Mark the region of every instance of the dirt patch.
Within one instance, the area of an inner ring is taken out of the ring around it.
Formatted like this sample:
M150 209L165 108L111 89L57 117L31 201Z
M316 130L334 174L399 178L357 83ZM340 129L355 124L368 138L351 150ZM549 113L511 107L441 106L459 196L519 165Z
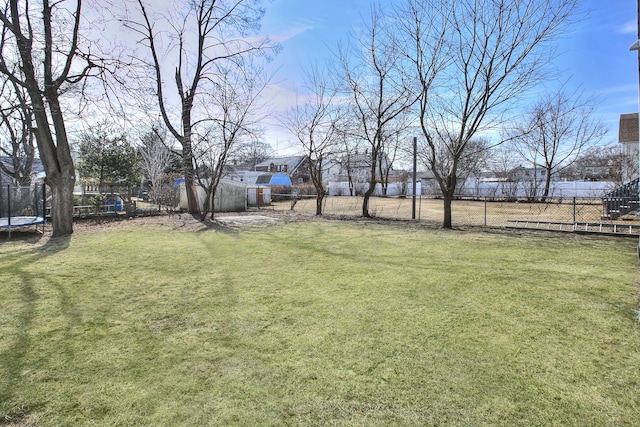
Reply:
M218 222L228 226L260 226L273 225L277 223L278 219L272 217L261 215L240 215L236 216L228 216L218 217L217 220Z
M0 414L0 426L5 427L34 427L37 425L36 420L29 416L18 416L14 417L4 416Z

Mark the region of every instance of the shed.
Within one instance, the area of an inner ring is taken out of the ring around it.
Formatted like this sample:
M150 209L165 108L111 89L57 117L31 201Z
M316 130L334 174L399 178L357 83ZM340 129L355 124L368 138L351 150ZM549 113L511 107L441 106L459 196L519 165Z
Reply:
M241 212L246 210L247 196L245 185L235 182L226 180L222 180L219 184L215 195L214 204L215 212ZM184 181L180 185L180 209L188 209L188 205ZM205 198L205 192L201 187L196 186L199 204L202 211L203 207L202 204Z

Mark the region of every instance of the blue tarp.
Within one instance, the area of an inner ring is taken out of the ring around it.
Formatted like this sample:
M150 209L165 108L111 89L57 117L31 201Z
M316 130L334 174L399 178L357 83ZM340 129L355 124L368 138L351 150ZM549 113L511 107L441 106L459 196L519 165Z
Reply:
M259 175L256 181L256 185L274 185L291 186L291 181L289 177L285 174L277 173L279 174L267 174Z

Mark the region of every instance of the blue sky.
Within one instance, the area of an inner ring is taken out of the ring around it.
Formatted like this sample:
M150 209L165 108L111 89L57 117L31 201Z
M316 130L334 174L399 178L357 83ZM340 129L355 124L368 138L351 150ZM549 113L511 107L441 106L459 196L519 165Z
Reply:
M559 41L558 51L559 55L555 64L562 74L559 80L567 80L570 87L584 89L585 95L594 94L600 99L596 112L610 130L605 142L616 142L619 114L638 111L638 55L628 49L637 38L636 0L585 0L582 7L589 12L586 18L572 27L572 31ZM360 24L363 16L368 14L371 4L370 0L329 0L317 1L295 0L275 0L267 4L267 12L263 25L264 32L283 45L283 50L270 65L271 70L278 70L274 80L276 84L272 93L278 108L284 108L295 99L295 92L303 86L302 69L315 61L321 62L337 45L340 40L345 40L350 30ZM292 139L274 124L268 127L266 139L276 149L286 152Z

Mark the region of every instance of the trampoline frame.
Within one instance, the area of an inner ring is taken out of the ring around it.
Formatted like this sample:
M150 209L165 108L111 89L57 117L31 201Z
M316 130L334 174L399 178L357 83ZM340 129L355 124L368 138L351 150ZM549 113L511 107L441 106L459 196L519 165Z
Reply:
M33 206L35 207L36 215L32 216L18 215L12 217L11 200L11 189L19 188L18 187L7 185L7 210L8 216L4 217L0 217L0 230L8 229L8 237L10 238L12 229L17 228L35 226L38 231L38 225L42 225L42 232L44 235L44 229L46 222L46 188L45 184L37 184L42 186L42 195L41 206L39 206L40 201L36 200ZM36 199L37 197L37 190L36 192Z

